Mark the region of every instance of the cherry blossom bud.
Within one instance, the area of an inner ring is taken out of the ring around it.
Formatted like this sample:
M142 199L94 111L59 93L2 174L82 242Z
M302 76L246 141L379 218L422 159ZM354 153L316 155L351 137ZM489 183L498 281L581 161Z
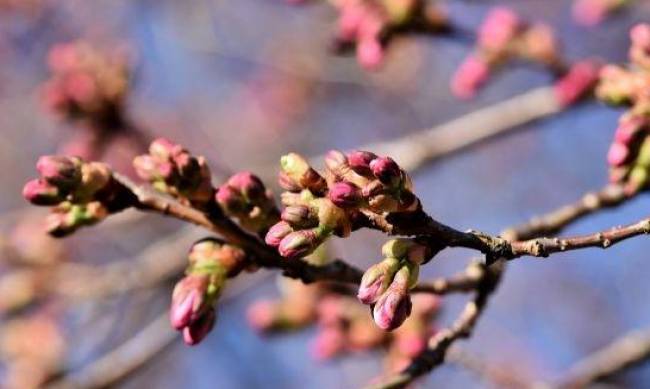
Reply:
M271 227L267 233L265 237L265 242L269 245L274 247L278 247L283 239L293 231L293 230L290 224L284 221L280 221Z
M318 224L318 220L313 216L311 211L309 207L305 206L289 206L282 211L281 218L284 221L295 227L304 228L314 227Z
M303 188L287 174L281 171L278 175L278 182L281 188L282 188L287 191L292 192L299 192L304 189Z
M370 163L378 157L373 153L365 151L353 151L347 155L347 159L350 167L353 170L358 174L366 176L372 173L370 166Z
M325 156L325 164L328 170L338 177L343 177L349 170L348 161L345 155L341 152L337 150L329 150Z
M189 325L194 321L205 311L209 308L206 296L209 285L209 277L206 275L200 275L188 275L176 284L172 297L172 303L170 311L170 321L174 329L180 330Z
M232 213L236 213L245 210L245 201L241 194L231 187L229 186L221 186L215 194L215 198L218 204L225 210Z
M628 147L621 143L613 143L610 147L607 156L607 160L610 165L615 166L619 166L623 165L626 161L630 153L630 151Z
M327 185L325 181L307 162L303 157L295 153L291 153L281 157L281 167L287 178L293 181L294 186L300 187L304 189L308 189L315 193L321 193L326 189Z
M502 50L511 41L520 25L520 20L516 13L509 9L504 7L494 7L488 14L479 29L478 34L479 46L491 50Z
M265 198L266 189L260 178L249 172L239 172L232 176L228 181L228 185L239 190L249 201L259 199Z
M557 99L561 106L567 107L577 102L592 91L598 79L599 65L593 61L588 60L581 61L571 66L568 72L559 80L554 84L554 91Z
M383 260L383 261L372 266L365 272L362 278L357 296L360 301L365 304L371 304L376 302L379 298L388 288L392 281L395 274L400 267L400 262L398 259L390 257Z
M43 205L47 206L51 205L55 205L61 202L65 199L65 195L60 192L58 188L42 179L35 179L26 183L22 193L24 198L35 205Z
M337 206L343 208L356 208L362 203L363 199L360 188L351 183L343 181L345 182L339 182L332 185L328 193L328 198Z
M408 292L408 285L411 277L409 268L405 266L400 269L396 274L394 279L387 291L379 297L373 309L373 317L376 324L383 330L390 331L400 326L406 319L410 315L412 307L410 296Z
M307 255L317 248L321 244L318 234L314 228L309 230L302 230L290 233L282 239L278 248L281 255L287 258L299 258Z
M212 308L208 310L199 318L183 329L183 340L188 345L193 346L199 343L207 336L214 326L216 319L216 311Z
M399 185L402 177L401 170L395 161L389 157L379 157L370 162L370 167L374 175L378 178L380 182L391 187L395 187Z
M369 70L377 70L382 63L385 55L384 50L380 42L376 37L372 39L363 39L357 43L357 59L360 65Z
M477 91L485 82L488 79L490 70L488 63L483 59L475 55L471 55L464 60L464 61L453 76L451 82L451 91L457 98L464 99L469 99L474 97Z
M52 184L62 188L70 188L78 185L81 179L81 162L80 158L59 156L43 156L39 158L36 166L37 170L43 179Z

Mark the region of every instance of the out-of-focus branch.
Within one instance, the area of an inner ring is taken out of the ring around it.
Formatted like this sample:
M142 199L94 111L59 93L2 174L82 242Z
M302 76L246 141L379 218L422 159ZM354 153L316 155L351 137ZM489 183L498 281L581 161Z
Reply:
M583 388L602 379L621 372L626 369L648 360L650 357L650 328L634 331L624 335L602 349L588 356L569 369L568 373L555 384L550 384L545 387L560 389L572 389Z
M403 137L383 142L361 145L356 149L372 151L380 155L389 155L399 163L405 170L412 171L419 168L427 162L464 149L490 138L515 129L527 123L560 112L564 107L558 101L555 89L549 86L537 88L503 101L462 116L446 123L412 133ZM322 156L311 160L316 167L319 162L323 160Z
M45 387L49 389L79 389L107 387L124 377L147 362L178 337L176 332L171 329L169 325L168 315L165 313L156 319L132 338L120 346L104 355L77 373L69 374Z
M461 366L491 386L496 388L507 389L522 389L531 387L531 382L527 379L519 374L517 369L510 369L506 367L492 366L485 360L460 347L454 346L447 352L446 360L451 363Z
M186 255L188 243L193 239L198 239L198 234L190 226L153 243L132 260L115 262L105 265L95 266L67 263L57 268L46 288L51 292L72 300L92 298L99 298L122 293L137 289L150 288L162 281L182 272L186 265L187 261Z

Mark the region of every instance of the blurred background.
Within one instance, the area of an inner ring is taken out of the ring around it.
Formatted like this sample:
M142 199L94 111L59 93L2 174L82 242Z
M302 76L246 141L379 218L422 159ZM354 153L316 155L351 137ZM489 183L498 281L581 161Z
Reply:
M288 151L317 156L332 148L351 149L359 145L404 136L551 82L551 76L536 66L517 65L497 74L474 100L461 103L449 93L449 78L473 46L471 41L447 36L413 35L391 41L385 65L377 72L364 71L351 56L335 56L329 49L336 13L327 3L313 0L295 6L280 0L127 0L76 0L15 2L3 0L0 13L0 144L2 233L7 240L16 235L15 228L28 217L20 189L35 174L34 165L39 155L52 154L78 130L49 113L42 106L41 84L48 79L47 53L54 44L83 38L98 48L122 49L134 67L127 108L130 117L151 136L166 136L207 157L217 175L245 169L259 170L266 182L274 182L271 168ZM527 259L514 262L471 338L461 344L493 365L517 372L531 381L556 377L576 361L628 330L649 326L647 253L650 246L645 239L634 239L606 251L585 250L559 255L548 261ZM460 229L472 228L493 233L579 198L586 191L601 188L607 181L606 153L621 112L592 101L427 165L414 172L415 189L431 216ZM278 296L274 274L266 270L239 278L220 307L218 323L208 338L196 348L183 345L179 337L130 375L110 386L126 388L304 388L349 388L363 386L382 371L382 351L371 351L320 362L309 355L315 328L263 338L246 324L246 307L258 298ZM38 314L56 315L62 340L37 342L45 354L58 347L66 352L52 352L65 371L75 371L127 340L166 310L174 279L156 285L100 298L78 298L63 302L45 297ZM593 28L580 27L572 20L569 0L447 0L450 16L462 29L473 30L493 5L507 5L527 18L544 21L557 29L567 58L600 57L609 62L626 62L630 26L650 19L650 2L640 0ZM130 260L159 240L174 242L183 224L154 215L135 217L127 213L114 222L82 230L63 242L67 262L96 266ZM626 205L570 225L565 234L590 232L645 217L650 200L642 195ZM333 241L331 251L364 268L380 259L381 234L360 231L351 239ZM460 367L448 363L421 381L424 387L466 388L491 386ZM447 249L422 271L421 280L449 274L463 268L471 252ZM650 387L650 368L642 366L612 380L614 387ZM445 297L437 325L444 326L456 317L465 296ZM191 239L176 243L180 250L163 250L152 266L182 256ZM120 166L120 142L112 145L112 164ZM33 207L28 216L38 219L47 212ZM5 309L5 322L15 319L16 310ZM7 258L3 258L3 274L13 274ZM45 263L54 251L47 250L37 256ZM0 293L15 288L15 284L0 283ZM9 369L5 354L2 374L6 379ZM17 313L30 314L35 308L26 306ZM204 236L196 229L194 239Z

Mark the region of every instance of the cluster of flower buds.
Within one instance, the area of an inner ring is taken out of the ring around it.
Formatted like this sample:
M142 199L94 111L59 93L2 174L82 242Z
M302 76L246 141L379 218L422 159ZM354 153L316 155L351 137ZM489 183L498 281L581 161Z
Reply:
M261 180L255 175L249 172L239 172L228 179L227 182L219 187L216 194L216 200L226 214L237 219L242 227L250 231L258 233L265 233L274 224L278 222L279 216L279 212L277 208L271 191L267 189Z
M630 0L575 0L573 6L573 16L576 22L585 26L594 26L601 23L608 15L619 10L630 3Z
M118 211L127 206L118 202L120 194L119 186L115 185L110 168L105 164L97 162L86 162L76 157L52 156L42 156L37 163L37 169L41 177L28 182L23 189L23 196L34 205L53 206L52 211L47 220L47 230L52 236L60 237L72 233L82 226L91 225L102 220L110 213Z
M359 288L357 297L362 303L373 305L373 317L376 324L382 329L388 331L394 330L402 324L411 313L412 305L410 294L410 290L417 283L420 265L431 258L431 250L427 247L419 244L410 239L391 239L382 248L384 260L370 267L364 274Z
M607 65L600 72L600 82L596 91L597 96L608 104L629 106L628 111L621 116L614 140L608 154L608 163L610 167L610 181L623 184L628 192L633 193L645 188L650 182L650 92L650 28L649 24L641 24L634 27L631 31L632 44L629 55L632 66L628 68L614 65Z
M176 284L173 293L170 314L170 320L173 328L182 332L185 343L189 345L195 345L205 338L212 329L216 320L216 314L215 305L225 285L227 278L234 277L246 266L246 257L244 251L234 246L222 243L214 239L208 238L194 244L188 256L189 263L185 277Z
M339 12L339 17L336 32L336 47L343 49L355 45L357 59L360 65L368 69L377 69L382 63L385 56L385 45L395 32L406 30L442 31L448 28L447 16L436 6L427 4L422 0L333 0L332 2Z
M96 123L114 124L119 121L124 101L129 85L129 69L125 56L117 51L107 55L93 49L89 44L79 41L55 45L49 53L48 64L53 74L51 78L45 85L43 92L43 99L46 106L54 112L65 118L86 120Z
M302 257L312 252L332 235L344 237L350 235L353 220L362 212L384 215L389 213L414 211L419 209L419 201L413 193L411 179L393 160L387 157L379 157L370 152L354 151L346 155L338 151L330 151L326 157L326 176L322 176L308 164L306 160L297 154L289 154L283 157L281 162L280 185L287 191L282 194L282 202L286 207L281 214L281 221L272 226L266 236L266 243L277 248L282 256L293 258Z
M507 8L498 7L491 10L479 28L476 48L474 52L468 56L458 69L451 81L451 89L456 97L466 99L474 97L478 90L487 80L491 72L513 59L522 59L533 62L539 63L555 71L562 68L557 40L551 28L544 24L525 24L518 15Z
M180 201L200 208L213 200L214 190L211 183L211 174L205 158L201 156L196 157L192 155L182 146L165 139L161 138L153 141L149 148L149 153L135 158L133 164L138 175L144 180L150 182L155 189L168 194L176 198Z
M413 305L411 316L406 320L402 326L392 332L392 338L390 343L387 361L389 366L389 371L400 371L405 367L426 348L428 340L435 334L435 328L432 324L432 322L441 309L441 299L437 296L429 294L417 294L413 296Z

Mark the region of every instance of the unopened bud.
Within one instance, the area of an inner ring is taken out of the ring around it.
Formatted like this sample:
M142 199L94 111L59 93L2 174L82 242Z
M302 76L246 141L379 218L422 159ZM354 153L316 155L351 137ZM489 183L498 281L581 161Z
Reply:
M81 160L75 157L53 156L41 156L38 161L36 167L42 178L54 185L64 188L71 188L77 186L81 179Z
M362 278L357 296L360 301L365 304L371 304L377 301L382 294L387 290L395 274L399 268L400 264L399 260L395 258L387 258L381 262L370 267L364 274Z
M271 227L267 233L265 237L265 242L269 245L274 247L278 247L283 239L293 231L293 230L290 224L284 221L280 221Z
M193 322L188 326L183 329L183 340L188 345L193 346L201 342L209 333L213 328L216 321L216 313L214 308L211 308L203 314L199 319Z
M313 227L319 223L317 219L313 217L312 213L309 207L305 206L289 206L282 211L281 218L284 221L295 227L299 227L304 228Z
M65 199L65 195L61 193L57 187L48 183L42 179L35 179L26 183L22 192L24 198L35 205L45 205L43 206L55 205L61 202Z
M290 233L286 237L282 239L278 248L281 255L287 258L299 258L307 255L313 251L320 244L320 240L314 228L309 230L302 230Z
M347 155L347 159L350 167L353 170L358 174L366 176L372 173L372 171L370 167L370 163L378 157L374 153L363 151L353 151Z
M343 181L333 184L330 188L328 195L329 199L337 206L343 208L353 208L357 207L362 203L363 199L360 188L351 183Z

